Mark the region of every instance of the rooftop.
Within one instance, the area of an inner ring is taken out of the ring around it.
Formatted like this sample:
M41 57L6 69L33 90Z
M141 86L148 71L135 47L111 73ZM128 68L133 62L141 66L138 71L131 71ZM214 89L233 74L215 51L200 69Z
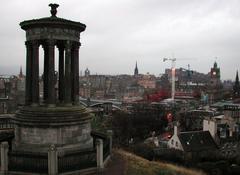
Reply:
M218 148L215 142L209 132L210 131L192 131L188 132L182 132L178 134L178 136L184 150L184 151L189 152L194 152L208 150L213 150Z

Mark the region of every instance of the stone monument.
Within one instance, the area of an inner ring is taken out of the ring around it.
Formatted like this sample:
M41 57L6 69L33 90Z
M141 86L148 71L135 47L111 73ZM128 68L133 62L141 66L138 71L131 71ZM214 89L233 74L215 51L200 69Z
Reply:
M112 138L111 134L104 134L91 131L91 127L90 122L91 118L90 111L79 103L79 61L80 33L85 30L86 25L81 23L68 20L57 17L57 10L58 4L50 4L51 10L51 16L49 17L24 21L20 23L21 28L26 31L26 80L25 105L17 111L15 115L11 117L12 123L8 120L7 122L14 125L13 127L4 129L11 129L3 137L0 145L1 149L1 159L0 174L47 174L54 175L61 174L76 175L81 174L90 175L102 172L104 165L109 159L111 152ZM44 56L43 85L43 95L40 96L39 84L40 80L39 69L39 50L41 45L43 48ZM58 48L59 53L56 59L55 51ZM57 59L59 63L57 69L55 67ZM56 69L58 73L56 76Z
M57 10L58 4L50 4L51 10L51 16L49 17L24 21L20 23L21 28L26 31L26 85L25 106L17 112L13 120L15 127L15 137L12 149L19 152L27 151L32 153L47 152L50 145L55 145L57 149L63 152L84 149L92 146L92 139L90 135L91 130L90 121L91 118L88 110L79 104L79 61L80 33L85 30L86 25L81 23L68 20L57 17ZM40 101L39 92L39 49L42 45L44 52L43 101ZM58 93L56 93L55 76L55 59L59 62L58 71L58 82L57 80ZM58 47L59 57L55 58L55 51Z

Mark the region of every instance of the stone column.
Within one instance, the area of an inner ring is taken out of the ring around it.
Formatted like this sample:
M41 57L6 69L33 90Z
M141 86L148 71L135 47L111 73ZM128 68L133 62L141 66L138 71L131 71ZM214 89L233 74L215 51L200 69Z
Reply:
M112 139L113 131L111 130L107 130L107 134L109 139L109 152L111 156L112 153Z
M55 74L55 55L54 57L55 41L53 40L49 40L47 41L48 53L48 81L48 88L47 86L48 91L48 95L47 102L48 106L52 107L56 105L55 98L55 81L56 83Z
M57 147L56 149L55 145L51 145L48 151L48 174L51 175L57 175L58 173L58 162L57 151Z
M44 52L44 72L43 77L44 75L43 79L44 83L43 93L44 97L43 96L44 102L45 103L46 103L48 98L48 72L49 68L48 63L49 62L48 59L48 48L46 43L45 42L43 46Z
M7 175L8 173L8 151L9 145L8 147L8 142L2 142L1 145L1 174L3 175Z
M25 103L26 105L30 105L32 101L32 46L30 42L28 41L25 42L26 48L26 72L25 89Z
M74 86L75 84L75 75L74 77L75 73L75 60L74 53L75 43L76 42L72 43L71 54L71 84L72 82L71 87L71 100L74 105L75 88Z
M33 51L32 56L32 65L31 69L32 73L32 86L31 84L32 88L31 90L32 96L32 105L35 106L39 104L39 42L37 41L33 41L32 44Z
M65 86L64 103L67 105L72 105L71 97L72 97L71 93L72 89L72 85L71 72L71 53L72 43L70 41L66 41L65 46Z
M65 46L62 45L58 46L59 52L59 82L58 87L59 101L62 102L63 102L64 98L64 90L65 92L64 87L64 47Z
M101 139L96 139L96 143L97 155L97 168L101 170L102 169L104 168L103 159L103 140Z
M72 83L72 100L75 105L78 104L79 104L79 50L80 44L79 42L75 42L74 45L72 52L72 63L73 61L72 68L73 72L72 73L73 82Z

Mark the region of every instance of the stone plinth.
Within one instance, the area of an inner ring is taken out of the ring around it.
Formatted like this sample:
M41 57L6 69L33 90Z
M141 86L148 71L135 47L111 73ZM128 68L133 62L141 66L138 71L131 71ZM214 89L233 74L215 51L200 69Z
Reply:
M51 108L38 106L34 107L27 107L27 106L18 111L13 119L15 126L15 139L12 147L16 150L26 151L41 152L46 152L50 145L54 144L59 150L76 149L81 149L85 148L92 147L92 139L90 135L91 130L90 121L91 118L88 111L84 108L80 106L64 107L57 107Z

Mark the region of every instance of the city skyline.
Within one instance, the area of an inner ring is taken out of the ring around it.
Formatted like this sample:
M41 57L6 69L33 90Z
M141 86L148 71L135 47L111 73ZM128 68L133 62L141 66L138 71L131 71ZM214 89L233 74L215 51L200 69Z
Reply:
M176 67L181 67L186 68L189 63L192 69L202 73L208 73L213 65L216 60L221 70L221 79L235 79L236 72L240 65L238 47L240 40L240 24L238 20L240 16L238 8L240 2L235 0L228 1L220 0L203 1L189 0L178 1L178 0L165 1L161 0L137 0L133 1L121 0L114 2L108 0L104 0L100 2L96 0L89 1L85 0L80 1L74 0L65 1L57 0L53 2L60 4L57 16L82 22L87 25L86 31L81 36L82 45L80 49L80 70L84 71L88 67L92 74L133 74L136 60L138 63L139 73L143 74L148 73L158 75L164 72L165 69L171 67L171 62L162 62L164 57L173 57L177 58ZM0 74L18 73L21 65L25 68L25 48L23 42L25 36L18 23L24 19L38 18L40 16L50 16L49 9L45 5L53 1L48 0L40 1L33 1L27 0L23 2L18 0L13 0L5 2L0 11L3 25L0 31L0 35L2 39L1 46ZM44 52L40 48L40 54ZM40 58L41 62L44 60Z

